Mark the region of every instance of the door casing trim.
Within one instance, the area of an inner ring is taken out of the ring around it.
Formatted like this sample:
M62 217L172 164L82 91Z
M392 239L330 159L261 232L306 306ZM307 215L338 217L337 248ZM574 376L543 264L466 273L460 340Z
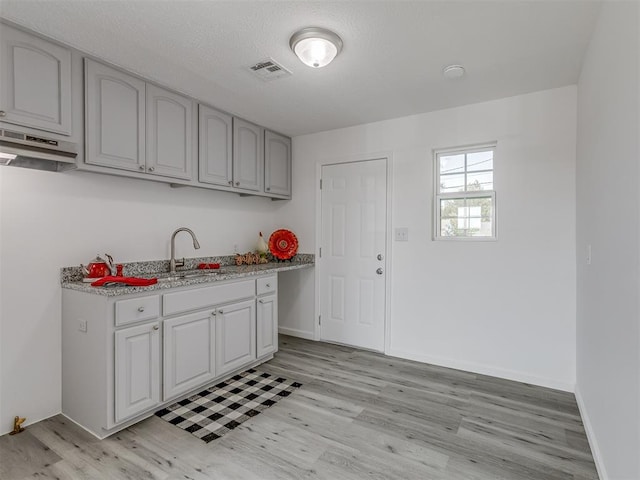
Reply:
M315 212L315 229L316 233L315 244L316 268L314 268L315 295L313 340L320 341L320 326L319 322L320 310L320 270L319 265L323 260L319 254L322 237L322 210L320 182L322 178L322 167L332 165L347 163L352 163L384 159L386 164L387 183L386 188L386 224L385 261L384 265L385 273L385 308L384 331L384 354L388 354L391 349L391 297L392 289L391 285L392 263L392 206L393 184L393 152L389 151L371 153L345 157L321 159L316 165Z

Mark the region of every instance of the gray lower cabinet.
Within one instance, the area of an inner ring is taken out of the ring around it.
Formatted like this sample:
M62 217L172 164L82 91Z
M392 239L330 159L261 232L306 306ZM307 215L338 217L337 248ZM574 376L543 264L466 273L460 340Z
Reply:
M276 197L291 198L291 170L292 166L291 145L291 139L267 130L265 134L265 180L264 191L271 196Z
M215 378L215 315L208 311L177 317L163 321L163 399L167 400L199 386Z
M207 106L199 104L199 182L208 184L233 187L233 159L232 152L233 124L231 116Z
M216 339L217 375L223 375L229 373L256 359L256 321L255 298L247 301L236 303L219 308L216 312Z
M153 322L120 330L115 333L115 422L122 421L159 404L160 400L160 339L158 322Z
M258 358L275 353L278 349L278 313L277 290L277 275L272 275L257 279L256 284L257 295L256 330L257 335L256 344L256 350Z
M277 349L277 277L272 274L246 279L232 280L159 290L146 293L111 297L64 288L62 294L62 413L100 438L103 438L152 414L159 409L210 384L225 376L268 360Z
M263 296L257 300L256 327L257 339L256 350L258 358L267 355L272 354L277 351L278 342L277 303L277 295L272 294Z
M23 32L7 25L0 25L0 121L70 136L72 131L71 62L72 55L70 49Z
M233 119L233 177L234 187L244 190L262 192L264 187L264 128L235 117Z
M144 172L146 159L145 119L145 82L118 70L85 58L85 132L86 152L85 163L125 170Z

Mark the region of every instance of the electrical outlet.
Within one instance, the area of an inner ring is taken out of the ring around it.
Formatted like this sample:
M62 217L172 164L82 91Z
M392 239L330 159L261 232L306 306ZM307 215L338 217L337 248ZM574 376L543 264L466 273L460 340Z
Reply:
M408 228L406 227L399 227L395 229L395 241L404 242L408 242Z
M88 328L87 321L88 320L80 320L78 330L85 333L87 332L87 326Z

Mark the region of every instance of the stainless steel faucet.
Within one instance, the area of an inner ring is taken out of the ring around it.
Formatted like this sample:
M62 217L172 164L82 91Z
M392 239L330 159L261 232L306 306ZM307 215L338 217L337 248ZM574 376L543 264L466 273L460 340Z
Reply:
M191 229L185 227L181 227L174 231L171 237L171 247L170 270L170 274L173 275L176 273L176 267L180 267L184 266L185 262L184 257L180 260L176 261L175 256L175 237L179 232L184 231L190 234L193 240L193 245L195 249L199 249L200 245L194 233Z

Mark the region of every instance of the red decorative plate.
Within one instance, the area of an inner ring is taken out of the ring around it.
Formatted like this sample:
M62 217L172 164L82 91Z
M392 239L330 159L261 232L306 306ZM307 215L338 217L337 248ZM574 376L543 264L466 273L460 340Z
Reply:
M298 241L296 236L290 231L283 228L272 233L269 239L269 249L273 256L281 260L289 260L297 253L298 247Z

